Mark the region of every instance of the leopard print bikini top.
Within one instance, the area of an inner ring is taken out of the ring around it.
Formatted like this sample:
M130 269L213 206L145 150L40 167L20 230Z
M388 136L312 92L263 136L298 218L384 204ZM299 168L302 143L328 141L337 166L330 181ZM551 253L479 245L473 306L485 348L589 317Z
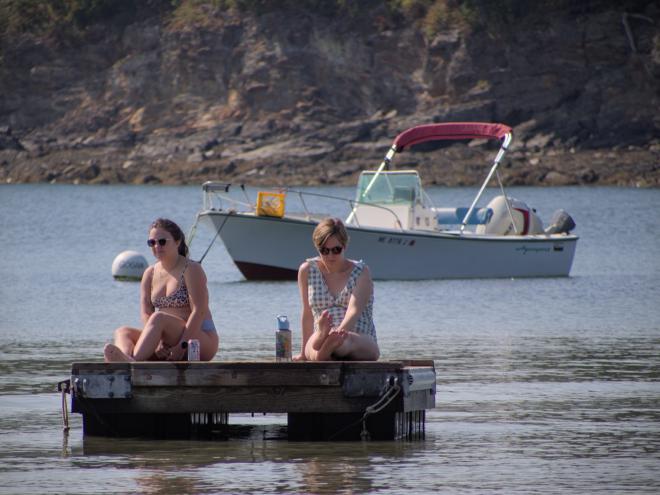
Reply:
M187 259L177 289L171 294L167 296L163 296L154 298L152 296L152 305L156 308L183 308L190 307L188 290L186 285L184 275L188 265L188 261Z

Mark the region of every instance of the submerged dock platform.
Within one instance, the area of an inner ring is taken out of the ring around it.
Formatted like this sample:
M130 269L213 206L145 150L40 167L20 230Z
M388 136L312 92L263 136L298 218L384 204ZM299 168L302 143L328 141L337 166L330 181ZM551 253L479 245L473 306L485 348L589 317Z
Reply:
M436 377L433 361L398 361L358 362L339 361L325 362L146 362L124 363L73 363L70 384L72 412L83 414L83 433L90 436L142 436L162 438L183 438L221 435L228 426L230 413L287 413L287 436L291 440L341 440L362 439L387 440L424 437L425 410L435 407Z

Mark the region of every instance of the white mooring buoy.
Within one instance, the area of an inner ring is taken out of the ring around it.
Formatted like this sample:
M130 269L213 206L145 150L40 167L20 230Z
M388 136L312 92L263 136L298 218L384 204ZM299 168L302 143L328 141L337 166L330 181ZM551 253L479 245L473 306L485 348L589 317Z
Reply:
M148 263L145 257L138 252L128 250L130 251L125 251L116 256L112 264L112 274L114 279L124 281L140 281L144 272L148 266Z

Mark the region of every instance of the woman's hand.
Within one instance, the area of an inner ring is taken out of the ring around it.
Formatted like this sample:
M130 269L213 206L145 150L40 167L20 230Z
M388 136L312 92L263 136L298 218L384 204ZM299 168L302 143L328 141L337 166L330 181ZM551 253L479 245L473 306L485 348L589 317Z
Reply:
M169 355L166 359L169 361L180 361L185 360L184 358L186 357L187 349L182 348L180 344L179 345L172 347L170 351Z
M186 354L186 349L181 348L181 345L175 346L170 346L165 344L161 341L158 346L154 353L157 358L161 360L172 361L182 361Z
M167 360L169 357L171 353L172 348L161 341L158 346L154 352L154 355L160 360Z
M335 339L336 338L340 338L343 340L349 335L349 331L344 328L340 327L332 327L328 335L328 336L333 335Z

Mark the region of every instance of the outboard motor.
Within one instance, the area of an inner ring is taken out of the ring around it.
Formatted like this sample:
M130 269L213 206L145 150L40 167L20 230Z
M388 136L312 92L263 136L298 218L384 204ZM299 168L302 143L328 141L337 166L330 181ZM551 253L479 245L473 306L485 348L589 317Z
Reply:
M576 224L570 215L564 210L560 208L560 210L555 211L551 219L551 223L545 230L546 234L570 233L571 230L575 228Z
M493 213L489 222L484 225L477 226L476 233L481 234L504 235L518 235L539 234L543 233L543 225L535 210L522 201L509 197L508 199L511 212L510 214L505 197L502 195L494 197L487 206ZM515 230L512 221L512 215L515 223Z

